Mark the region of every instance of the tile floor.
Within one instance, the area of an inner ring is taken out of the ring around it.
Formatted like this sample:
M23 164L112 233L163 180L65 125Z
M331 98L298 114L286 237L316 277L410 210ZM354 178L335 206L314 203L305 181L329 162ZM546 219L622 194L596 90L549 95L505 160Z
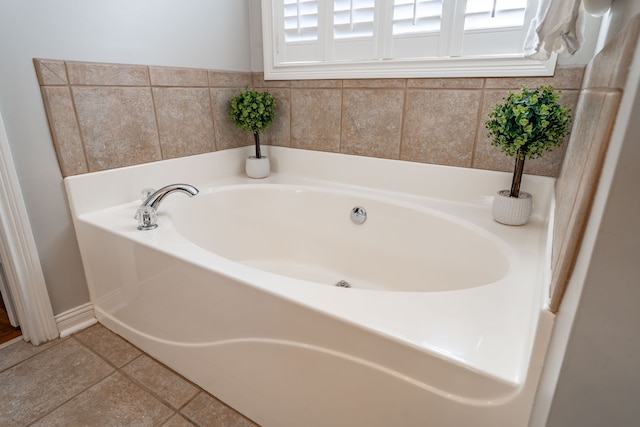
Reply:
M53 341L36 347L22 340L0 350L0 426L160 426L171 427L184 426L257 427L254 423L102 326L98 324L66 338Z

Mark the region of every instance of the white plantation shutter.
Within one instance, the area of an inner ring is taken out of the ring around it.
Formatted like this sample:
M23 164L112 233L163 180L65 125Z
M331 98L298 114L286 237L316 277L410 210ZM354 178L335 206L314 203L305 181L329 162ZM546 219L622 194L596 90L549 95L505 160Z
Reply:
M394 58L420 58L436 57L441 38L443 5L447 0L394 0L393 5L393 22L391 32L392 48L385 59Z
M283 5L283 18L284 36L285 42L308 41L315 41L318 37L318 2L315 0L284 0Z
M332 29L329 39L334 39L330 49L324 49L328 60L340 61L363 60L368 60L376 57L376 46L380 35L376 28L379 18L375 0L324 0L331 9L333 18Z
M369 37L373 37L374 29L374 24L375 0L335 0L333 10L333 27L334 37L336 40Z
M273 57L265 53L265 71L280 67L301 66L312 69L314 65L339 64L343 69L357 70L361 64L368 69L383 68L392 63L402 63L404 68L421 61L439 61L437 66L441 66L443 60L458 61L467 58L522 58L524 36L539 0L263 0L263 27L267 27L266 40L271 36L272 46L265 45L265 51L273 46ZM549 67L536 65L538 74Z
M523 52L524 38L529 25L525 26L533 17L535 13L534 2L525 0L466 0L466 7L464 17L464 30L462 55L485 55L518 54Z
M443 0L395 0L393 7L393 27L392 31L394 36L412 34L432 34L440 32L441 16L442 6Z
M467 0L465 15L465 31L470 30L493 29L498 28L522 26L524 24L525 12L527 5L527 0Z
M323 45L320 41L321 21L319 14L319 0L279 0L274 3L274 27L280 31L276 31L276 57L283 62L291 62L318 61L322 60L320 49Z

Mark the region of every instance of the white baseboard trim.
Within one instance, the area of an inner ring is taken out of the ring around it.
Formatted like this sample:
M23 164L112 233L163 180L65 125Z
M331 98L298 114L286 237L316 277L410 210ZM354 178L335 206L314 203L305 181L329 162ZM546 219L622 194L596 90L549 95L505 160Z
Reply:
M64 338L72 334L88 327L98 322L97 321L92 303L87 303L55 316L56 323L59 333L60 338Z

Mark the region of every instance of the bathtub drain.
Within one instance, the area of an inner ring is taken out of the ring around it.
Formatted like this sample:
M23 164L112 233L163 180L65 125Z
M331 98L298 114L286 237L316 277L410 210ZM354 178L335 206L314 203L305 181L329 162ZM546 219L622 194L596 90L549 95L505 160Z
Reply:
M345 288L350 288L351 286L348 282L344 280L341 280L335 284L335 286Z

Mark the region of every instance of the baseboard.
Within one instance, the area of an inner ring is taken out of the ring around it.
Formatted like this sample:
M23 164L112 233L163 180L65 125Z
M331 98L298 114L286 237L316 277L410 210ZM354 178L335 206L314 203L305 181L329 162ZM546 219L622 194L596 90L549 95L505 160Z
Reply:
M59 332L60 338L63 338L97 323L92 303L87 303L55 316L56 324Z

